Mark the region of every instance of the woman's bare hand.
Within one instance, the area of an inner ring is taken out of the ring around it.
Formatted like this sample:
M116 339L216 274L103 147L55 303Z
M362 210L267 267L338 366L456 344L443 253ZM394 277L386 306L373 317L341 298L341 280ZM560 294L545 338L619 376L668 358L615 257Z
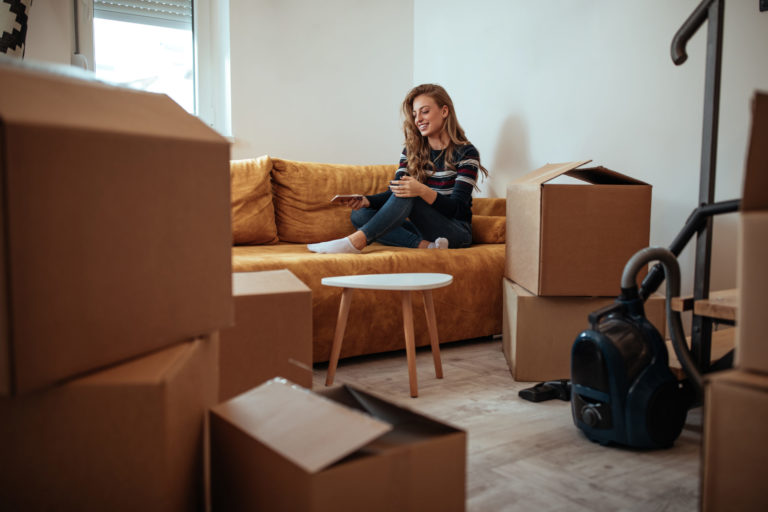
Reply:
M390 183L390 189L396 197L419 197L423 194L424 190L427 186L410 176L404 176L397 180L392 180Z
M342 204L354 210L360 210L358 209L369 207L370 203L368 199L364 196L349 198L345 198L341 199Z

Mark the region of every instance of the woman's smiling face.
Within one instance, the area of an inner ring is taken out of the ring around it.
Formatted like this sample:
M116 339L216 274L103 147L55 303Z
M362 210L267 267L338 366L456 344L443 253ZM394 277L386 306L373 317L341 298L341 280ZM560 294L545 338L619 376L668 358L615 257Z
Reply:
M432 97L423 94L416 97L413 102L413 110L412 115L417 128L423 137L434 137L439 135L443 128L446 119L448 115L448 107L444 106L440 108Z

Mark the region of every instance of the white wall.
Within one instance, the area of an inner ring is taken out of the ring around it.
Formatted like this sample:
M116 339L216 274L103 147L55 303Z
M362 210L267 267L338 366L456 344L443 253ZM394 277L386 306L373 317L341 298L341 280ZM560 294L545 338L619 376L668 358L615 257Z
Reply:
M28 27L24 60L32 60L50 62L69 65L74 47L74 13L73 6L70 0L65 1L59 0L35 0L29 10Z
M401 149L403 136L399 114L400 103L412 84L413 62L413 0L368 1L348 0L326 0L319 2L300 0L230 0L230 60L232 95L233 158L249 158L264 154L298 160L355 164L396 163Z
M492 175L483 186L482 195L504 197L507 182L548 162L588 159L653 184L651 244L668 246L697 202L700 166L706 23L688 44L688 62L677 68L669 57L672 36L700 1L696 0L648 0L641 2L606 0L550 0L544 3L521 0L479 0L473 1L415 0L414 19L415 33L414 82L441 82L452 96L461 122ZM726 2L716 200L740 198L750 113L750 99L754 88L768 89L768 13L759 13L757 1L733 0ZM735 286L736 215L727 215L716 221L711 282L713 289ZM692 291L693 241L681 256L684 291Z

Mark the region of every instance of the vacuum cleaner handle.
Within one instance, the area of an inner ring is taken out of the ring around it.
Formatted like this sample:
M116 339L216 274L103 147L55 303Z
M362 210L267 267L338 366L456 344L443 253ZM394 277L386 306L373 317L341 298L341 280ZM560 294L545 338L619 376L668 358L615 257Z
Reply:
M673 347L678 359L697 392L701 395L703 388L703 382L702 377L692 358L685 339L680 313L671 309L671 298L679 295L680 289L680 272L678 263L674 254L666 248L658 247L648 247L638 252L632 256L625 266L622 276L621 283L622 290L637 289L636 278L639 271L650 262L658 259L664 270L667 285L666 294L666 314Z
M686 45L687 43L708 17L708 10L714 0L703 0L678 30L673 38L671 48L671 58L675 65L681 65L687 60Z
M708 219L713 216L722 214L735 212L740 209L740 199L733 199L699 206L692 211L681 230L674 239L669 247L669 251L675 256L679 255L693 236L699 232L705 225ZM642 282L639 293L641 298L645 300L658 289L664 278L663 265L659 263L653 266Z

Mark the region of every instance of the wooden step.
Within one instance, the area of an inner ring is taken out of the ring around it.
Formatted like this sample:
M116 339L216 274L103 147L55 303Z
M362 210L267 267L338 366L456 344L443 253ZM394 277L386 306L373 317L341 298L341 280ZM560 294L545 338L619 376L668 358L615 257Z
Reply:
M696 315L709 317L714 319L731 321L735 321L739 302L739 296L738 289L728 289L709 292L709 298L695 301L692 296L678 297L673 297L671 301L671 310L680 312L687 311L692 309Z

